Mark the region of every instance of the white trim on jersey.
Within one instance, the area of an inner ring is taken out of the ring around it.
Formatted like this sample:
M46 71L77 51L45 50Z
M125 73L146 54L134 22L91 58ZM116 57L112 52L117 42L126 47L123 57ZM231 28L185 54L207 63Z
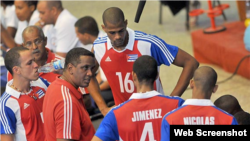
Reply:
M11 97L8 100L8 102L6 104L7 107L11 108L11 109L15 114L16 117L15 117L17 121L16 122L16 126L15 137L17 141L21 140L22 141L27 141L26 135L26 131L24 127L23 123L21 119L21 111L20 106L17 100Z
M1 97L0 102L1 102L0 111L1 111L0 116L0 120L2 125L3 125L5 133L8 134L13 134L11 130L6 116L4 110L5 112L5 106L4 106L6 102L11 95L10 95L6 93L6 94L3 95L3 97Z
M71 96L69 92L69 89L65 86L62 85L61 88L62 95L64 100L64 121L63 134L63 138L67 139L71 139L72 138L71 135L72 118L72 101Z
M185 101L182 105L182 106L187 105L203 106L214 106L213 102L211 100L205 99L189 99L185 100Z
M150 98L158 95L162 95L162 94L154 90L153 91L149 91L144 93L133 93L129 99L141 99Z
M157 47L159 47L166 57L170 65L171 64L173 62L174 58L169 51L162 41L156 37L155 37L151 35L147 34L148 35L140 36L135 36L136 39L141 40L146 40L153 43L157 45Z

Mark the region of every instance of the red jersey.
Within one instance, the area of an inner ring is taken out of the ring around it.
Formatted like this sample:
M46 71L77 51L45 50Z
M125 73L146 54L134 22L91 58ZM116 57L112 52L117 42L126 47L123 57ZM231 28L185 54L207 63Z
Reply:
M82 94L69 83L62 79L58 78L52 82L50 86L46 92L46 96L44 100L43 112L44 120L44 124L46 139L49 141L56 141L57 138L66 139L70 139L82 141L87 141L91 140L95 132L94 128L89 117L89 115L84 107L83 99L82 98Z
M118 106L114 108L105 116L96 133L95 136L99 137L102 140L118 140L129 141L152 140L159 141L161 136L160 135L161 124L163 116L170 111L174 109L179 107L184 101L182 98L176 97L165 96L155 91L151 91L144 93L135 93L131 96L129 100Z
M162 121L161 133L162 137L161 140L164 141L169 141L170 139L170 125L238 125L238 124L235 118L230 114L220 109L215 106L214 105L211 100L201 99L187 99L183 104L182 106L176 109L165 115Z
M40 78L37 80L31 82L31 88L29 92L24 94L17 91L10 86L13 82L13 80L9 81L7 84L5 93L1 96L0 101L1 106L0 107L0 116L1 134L14 134L15 140L20 141L44 141L45 139L44 126L43 122L42 109L44 98L45 92L48 86L48 82ZM35 97L31 96L35 95Z
M129 36L129 40L127 45L124 50L120 51L115 50L112 46L110 40L107 36L97 39L94 43L94 48L95 57L97 61L102 69L108 81L112 91L115 103L117 105L129 99L132 94L136 92L136 90L133 82L131 73L133 68L133 64L136 59L142 55L149 55L155 58L159 66L162 64L170 66L174 60L175 57L178 52L178 47L170 45L166 43L161 39L156 36L150 35L142 32L136 31L130 30L132 29L127 29ZM161 83L159 77L155 81L154 89L158 91L159 93L164 94Z

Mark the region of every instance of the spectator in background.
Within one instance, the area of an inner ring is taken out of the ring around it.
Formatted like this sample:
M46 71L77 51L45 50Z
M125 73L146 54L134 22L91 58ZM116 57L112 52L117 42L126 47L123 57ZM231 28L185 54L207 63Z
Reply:
M223 110L229 113L230 114L234 115L235 114L238 112L243 111L243 108L242 110L241 106L236 98L237 97L235 97L232 95L226 94L228 95L224 95L220 97L214 101L214 105Z
M80 87L87 87L93 74L93 70L95 63L94 54L86 49L80 48L74 48L67 53L65 61L65 65L62 76L58 77L49 87L46 92L46 96L44 100L43 112L46 140L51 141L56 141L60 140L69 141L75 140L80 141L90 141L94 134L95 130L93 126L86 110L83 102L82 95L77 89Z
M1 1L1 13L0 11L1 21L0 25L1 27L1 46L0 57L1 75L1 95L5 90L5 89L7 81L7 70L4 64L4 57L6 53L6 52L9 48L8 47L5 43L4 40L9 38L13 40L16 34L17 29L18 25L18 19L15 12L15 8L14 1L9 0L7 1ZM14 44L13 46L15 46Z
M50 49L56 54L60 56L65 58L68 51L75 47L83 47L83 46L80 42L76 36L76 34L74 31L74 25L77 20L77 18L72 15L69 11L63 8L62 3L60 0L56 1L48 1L41 0L38 4L38 12L39 10L41 20L35 24L41 27L50 24L54 25L47 29L47 30L46 34L48 39L47 46Z
M154 82L158 75L158 66L157 61L152 57L147 55L143 55L136 60L133 65L132 79L136 87L137 91L136 93L133 93L129 100L114 108L105 116L95 135L91 141L102 141L100 140L109 141L121 140L132 141L144 141L148 138L151 140L159 141L161 136L160 135L160 130L162 118L165 114L178 107L185 101L178 97L174 97L166 96L154 90Z
M186 99L182 106L170 112L163 117L161 129L161 141L170 141L170 125L238 125L237 120L230 114L220 109L214 105L210 99L213 93L217 92L218 85L216 85L217 79L217 74L213 68L206 66L201 66L194 72L194 76L192 80L190 80L190 86L192 90L192 99Z
M11 49L6 53L5 60L6 67L13 76L13 80L12 80L7 83L7 87L5 93L1 96L0 101L1 106L0 107L1 116L0 120L1 130L1 140L4 141L44 141L45 139L44 126L42 116L42 110L44 95L49 83L41 78L39 78L38 67L32 54L32 51L28 49L21 46L22 47L15 47Z
M103 37L107 35L102 31L98 29L98 27L97 23L93 17L89 16L85 16L77 20L75 24L75 31L78 38L81 42L83 44L88 46L83 47L91 51L94 41L99 37ZM113 101L113 97L112 92L110 88L109 84L103 71L100 67L97 73L96 78L99 84L101 92L101 95L107 104ZM84 95L85 98L83 99L87 99L90 100L90 98L86 98L90 95ZM109 106L113 106L115 104L109 104ZM88 93L87 91L85 88L85 92ZM96 107L94 106L96 105L92 104L93 107Z
M25 28L29 25L34 25L38 20L39 22L39 14L36 10L37 2L36 0L31 1L19 0L14 1L16 14L19 20L16 34L14 40L11 36L3 27L3 30L1 32L3 42L4 42L7 47L12 48L18 46L19 46L23 43L22 38L22 33L24 29Z
M8 34L13 38L15 37L17 29L18 23L18 19L16 15L15 10L14 0L0 0L0 6L1 4L0 11L0 41L3 43L4 43L5 40L4 39L6 35L7 34ZM3 44L1 46L1 48L4 50L6 50L6 46Z

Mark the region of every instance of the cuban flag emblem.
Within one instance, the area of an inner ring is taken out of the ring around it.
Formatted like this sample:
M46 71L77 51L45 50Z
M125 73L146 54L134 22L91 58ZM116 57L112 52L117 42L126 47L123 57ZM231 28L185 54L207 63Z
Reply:
M40 89L35 93L38 94L39 99L40 98L44 96L45 95L42 89Z
M133 62L138 58L138 54L127 54L127 62Z

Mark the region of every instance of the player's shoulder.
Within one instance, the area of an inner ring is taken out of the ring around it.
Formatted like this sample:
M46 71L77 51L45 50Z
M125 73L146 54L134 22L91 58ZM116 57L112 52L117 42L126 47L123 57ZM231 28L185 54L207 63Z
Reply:
M223 110L218 107L214 106L210 106L212 107L219 112L217 113L221 115L219 116L225 116L223 117L229 116L227 117L232 117L234 116L229 113Z
M7 105L6 104L6 103L9 99L11 96L9 93L5 92L1 95L0 100L1 106Z
M105 36L99 37L94 41L93 45L96 46L94 45L99 45L107 42L108 36L106 34Z
M161 40L158 36L150 34L148 34L144 32L139 31L135 31L135 40L138 40L150 42L152 43L161 41Z
M47 89L50 84L50 82L49 82L45 79L41 77L39 77L36 81L32 81L31 84L31 86L36 87L40 87L44 89L44 90L48 90Z

